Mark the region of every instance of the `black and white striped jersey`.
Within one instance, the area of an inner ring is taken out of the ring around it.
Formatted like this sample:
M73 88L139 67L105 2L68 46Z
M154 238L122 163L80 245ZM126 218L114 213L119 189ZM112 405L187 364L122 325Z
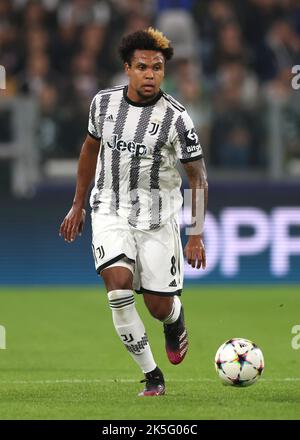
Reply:
M129 224L138 229L156 229L165 223L178 212L182 205L182 198L180 190L181 178L176 168L177 159L186 162L202 158L202 150L191 119L184 107L169 95L161 91L152 102L145 104L139 104L131 101L127 96L127 86L119 86L111 89L101 90L91 102L88 130L89 135L101 142L95 177L95 184L90 197L90 203L93 210L106 214L116 214L128 220Z

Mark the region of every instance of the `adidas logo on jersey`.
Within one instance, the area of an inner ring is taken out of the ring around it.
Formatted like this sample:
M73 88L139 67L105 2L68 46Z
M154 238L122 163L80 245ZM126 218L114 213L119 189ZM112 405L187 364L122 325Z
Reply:
M169 285L169 287L177 287L177 282L176 284L175 278Z
M141 156L145 156L147 153L147 148L145 145L137 143L133 141L126 142L125 140L119 138L118 134L113 134L111 139L111 143L107 141L107 146L113 150L116 150L120 152L128 150L129 153L133 156L137 157Z
M114 122L114 119L112 114L110 115L104 119L106 120L104 121Z

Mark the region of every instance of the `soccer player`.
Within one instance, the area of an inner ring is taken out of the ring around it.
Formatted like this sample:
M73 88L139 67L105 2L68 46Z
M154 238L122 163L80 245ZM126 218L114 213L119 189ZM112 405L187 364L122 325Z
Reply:
M205 210L207 199L207 187L206 172L201 148L192 121L184 107L160 88L164 75L166 61L171 59L173 50L168 39L160 31L149 28L123 37L119 50L128 79L128 84L100 91L91 102L87 136L82 147L79 160L76 190L72 207L61 224L60 233L67 242L72 242L81 233L85 219L85 202L90 184L95 176L94 186L90 198L92 213L92 245L96 270L103 279L107 290L114 326L122 342L144 374L145 387L139 396L155 396L165 394L165 383L163 374L155 362L144 325L135 307L134 291L143 294L144 301L151 315L163 323L167 356L171 364L179 364L185 357L188 347L188 338L185 326L183 307L179 298L182 291L184 263L179 231L178 212L182 206L181 179L176 167L177 158L181 161L187 174L192 195L192 218L195 223ZM192 267L203 268L207 265L201 230L189 236L185 251L186 260ZM197 191L202 191L204 197L197 197Z

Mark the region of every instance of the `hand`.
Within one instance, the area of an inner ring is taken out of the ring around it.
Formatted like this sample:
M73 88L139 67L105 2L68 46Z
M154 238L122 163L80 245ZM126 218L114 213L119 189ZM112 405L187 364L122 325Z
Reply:
M184 254L186 257L188 262L193 268L197 267L197 269L200 269L202 264L202 268L205 269L206 267L206 257L205 248L202 239L203 238L199 235L195 235L193 236L189 236L189 238L184 250Z
M64 219L60 227L59 234L60 236L64 237L65 241L69 242L69 243L74 241L77 235L81 235L85 221L86 213L85 209L72 207Z

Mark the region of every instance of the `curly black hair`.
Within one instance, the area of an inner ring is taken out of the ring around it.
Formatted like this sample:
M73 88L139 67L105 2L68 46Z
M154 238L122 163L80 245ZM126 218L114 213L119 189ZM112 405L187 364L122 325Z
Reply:
M135 50L153 50L162 52L166 61L170 60L172 58L174 50L169 41L161 32L150 27L146 30L140 30L125 36L122 39L119 48L119 52L120 56L124 63L131 64L132 57Z

